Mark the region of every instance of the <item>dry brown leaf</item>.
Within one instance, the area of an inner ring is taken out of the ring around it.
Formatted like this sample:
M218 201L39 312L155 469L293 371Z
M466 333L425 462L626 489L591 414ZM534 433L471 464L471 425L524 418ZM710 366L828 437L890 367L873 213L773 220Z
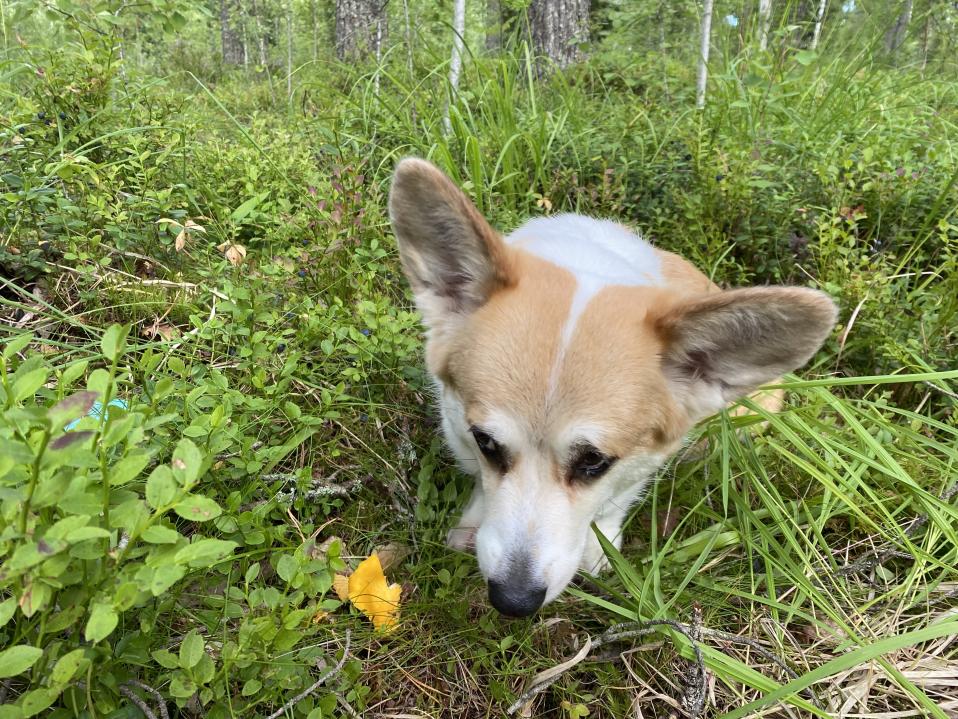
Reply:
M176 252L181 252L185 247L187 235L187 231L185 228L180 230L175 239L174 246Z
M398 543L390 543L374 549L374 553L378 555L383 571L388 572L392 569L400 565L403 560L411 553L411 549L407 545Z
M233 243L227 241L217 246L217 249L223 252L225 257L233 266L237 266L242 263L247 253L245 246Z
M169 341L175 337L178 333L176 328L171 325L163 323L162 325L158 319L151 325L144 327L141 331L141 335L150 339L159 338Z

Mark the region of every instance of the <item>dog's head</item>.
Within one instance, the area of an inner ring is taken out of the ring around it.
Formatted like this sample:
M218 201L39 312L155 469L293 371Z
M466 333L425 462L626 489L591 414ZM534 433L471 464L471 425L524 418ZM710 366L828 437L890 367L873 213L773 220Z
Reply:
M475 538L476 552L494 604L505 613L527 615L562 592L583 561L592 522L617 501L629 502L646 479L678 448L686 431L699 420L810 359L835 322L835 306L823 293L801 288L763 288L721 291L679 257L650 250L657 274L648 283L617 284L613 281L582 294L582 282L564 261L550 261L523 249L524 242L505 242L459 189L435 167L423 160L407 159L398 165L388 203L404 269L428 331L427 362L439 385L445 434L456 455L478 477L483 497ZM575 234L575 220L569 220L568 231Z

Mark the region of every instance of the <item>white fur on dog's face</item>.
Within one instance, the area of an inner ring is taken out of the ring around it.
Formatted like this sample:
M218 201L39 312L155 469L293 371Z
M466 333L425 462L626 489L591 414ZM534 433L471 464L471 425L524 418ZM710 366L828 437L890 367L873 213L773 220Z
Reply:
M629 504L638 498L652 474L678 446L693 423L810 359L834 324L836 310L827 295L803 288L764 288L722 291L685 260L656 248L617 224L568 214L531 221L503 241L456 186L429 163L410 158L399 164L390 197L390 212L404 267L428 330L427 363L439 389L444 433L461 466L477 478L476 493L463 518L455 544L463 546L474 540L480 567L492 590L516 593L499 603L515 603L515 615L524 616L557 596L579 568L592 571L603 557L589 526L593 522L614 541ZM584 472L584 466L604 468L599 472Z
M596 560L584 561L587 544L594 541L590 525L616 497L633 492L629 499L640 493L644 484L667 458L667 454L641 452L617 461L603 477L574 489L563 478L565 465L574 449L586 441L593 446L602 447L603 428L592 423L560 429L552 439L541 442L529 441L534 434L524 421L504 409L489 411L480 425L512 455L512 467L504 475L483 459L470 432L470 425L461 402L454 391L444 390L442 402L447 435L463 466L469 468L481 484L476 491L482 493L482 512L475 517L475 533L472 538L480 568L485 578L495 580L511 576L515 562L523 563L530 584L546 588L544 603L550 602L560 594L579 569L597 572Z

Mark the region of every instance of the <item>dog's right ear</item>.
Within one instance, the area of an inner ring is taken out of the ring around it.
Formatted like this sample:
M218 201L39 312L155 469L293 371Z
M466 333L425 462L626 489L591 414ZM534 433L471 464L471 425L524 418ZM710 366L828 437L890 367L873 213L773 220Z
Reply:
M435 166L421 159L407 158L400 162L395 171L389 198L389 214L398 243L402 265L412 287L418 307L427 326L434 331L478 309L496 290L513 284L507 248L498 233L491 227L461 190Z

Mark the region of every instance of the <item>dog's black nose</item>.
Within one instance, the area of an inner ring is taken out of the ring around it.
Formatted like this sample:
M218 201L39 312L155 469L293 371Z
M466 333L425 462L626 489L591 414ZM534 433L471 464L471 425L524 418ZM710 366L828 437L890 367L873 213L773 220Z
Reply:
M505 616L519 618L531 616L542 605L546 592L546 587L530 587L508 583L502 583L491 580L488 583L488 592L490 602L495 609Z

